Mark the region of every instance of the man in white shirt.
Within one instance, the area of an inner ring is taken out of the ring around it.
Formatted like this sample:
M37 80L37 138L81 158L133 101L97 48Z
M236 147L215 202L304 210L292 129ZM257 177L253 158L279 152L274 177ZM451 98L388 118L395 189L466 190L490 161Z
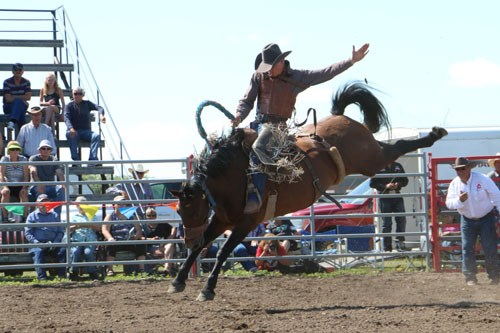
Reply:
M34 155L37 155L39 152L38 148L41 141L47 139L52 147L56 147L53 134L51 128L47 125L41 123L43 111L39 106L34 106L27 112L30 114L31 122L22 126L18 135L17 140L22 147L25 156L29 158ZM57 150L53 149L51 152L51 155L55 155Z
M477 285L477 279L476 277L477 271L475 252L475 246L478 235L479 236L485 259L486 271L490 280L490 284L498 284L499 280L500 270L497 250L498 242L498 238L495 227L498 212L495 208L500 208L500 191L492 180L488 177L479 173L470 171L476 164L463 157L458 157L453 166L457 173L457 177L453 179L449 186L446 200L446 204L449 209L457 209L461 216L462 260L462 272L464 273L467 285Z

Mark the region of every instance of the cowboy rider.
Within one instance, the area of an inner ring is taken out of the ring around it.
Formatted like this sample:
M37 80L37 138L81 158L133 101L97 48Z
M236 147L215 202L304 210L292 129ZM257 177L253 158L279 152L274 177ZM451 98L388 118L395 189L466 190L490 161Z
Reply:
M286 122L291 117L295 104L297 95L311 86L319 84L330 80L364 58L368 52L369 44L367 43L357 50L353 47L351 59L335 63L323 69L317 70L301 70L291 69L289 61L284 60L292 51L282 52L277 44L272 43L265 46L257 56L255 62L255 72L252 76L249 88L244 96L239 102L235 116L231 123L233 127L238 126L248 115L254 106L255 100L257 100L256 122L259 126L258 130L259 134L252 147L255 154L262 163L268 165L275 164L267 148L272 135L272 125ZM246 212L258 210L261 203L257 202L251 210L245 209Z

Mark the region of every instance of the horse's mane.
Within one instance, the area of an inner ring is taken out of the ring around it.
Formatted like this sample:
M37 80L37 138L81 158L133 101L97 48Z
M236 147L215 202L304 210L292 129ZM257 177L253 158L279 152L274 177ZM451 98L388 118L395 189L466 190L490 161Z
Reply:
M338 89L332 101L332 106L331 113L334 115L343 115L346 107L350 104L357 104L364 115L364 123L372 133L376 133L383 127L390 131L391 127L389 119L385 108L379 100L374 95L371 90L377 90L360 81L352 81L344 85Z
M205 147L198 158L197 164L194 172L210 177L218 177L226 174L229 167L239 158L248 158L247 154L244 150L242 143L245 137L245 133L243 129L239 128L235 128L228 136L224 135L213 139L211 147Z

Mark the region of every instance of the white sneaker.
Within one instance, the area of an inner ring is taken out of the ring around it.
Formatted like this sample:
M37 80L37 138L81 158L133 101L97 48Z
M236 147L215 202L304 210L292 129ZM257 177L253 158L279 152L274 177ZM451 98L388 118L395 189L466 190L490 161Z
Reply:
M7 126L8 130L14 130L15 126L15 124L11 121L9 121Z

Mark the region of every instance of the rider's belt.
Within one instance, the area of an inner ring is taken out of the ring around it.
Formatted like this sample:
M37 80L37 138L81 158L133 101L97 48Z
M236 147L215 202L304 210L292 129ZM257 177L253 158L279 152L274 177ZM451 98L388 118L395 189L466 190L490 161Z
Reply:
M256 117L256 120L261 123L277 123L286 122L287 120L287 118L271 114L266 114L258 113Z

